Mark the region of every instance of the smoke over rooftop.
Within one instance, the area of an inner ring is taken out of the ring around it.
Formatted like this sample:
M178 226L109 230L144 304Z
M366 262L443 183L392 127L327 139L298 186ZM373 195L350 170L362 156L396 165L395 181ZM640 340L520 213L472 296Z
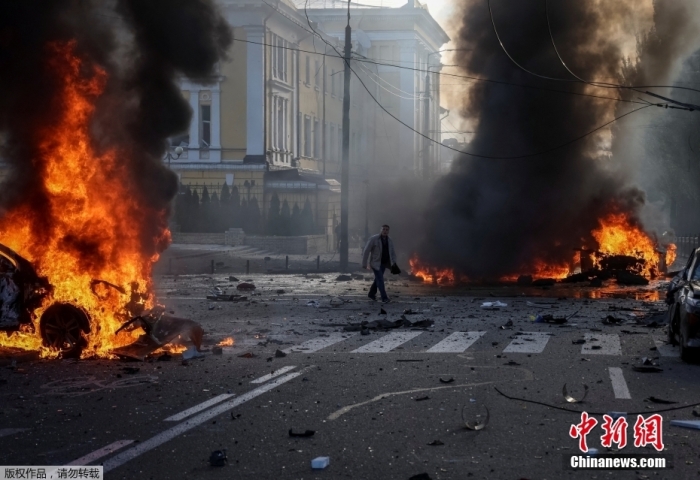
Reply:
M437 183L426 214L427 233L419 256L436 267L454 268L473 278L493 278L516 273L534 273L539 265L566 265L571 262L574 248L598 246L590 233L599 226L599 220L612 213L625 213L632 225L638 225L646 194L629 182L628 162L617 162L614 150L616 130L604 129L562 148L554 148L576 138L644 104L620 102L613 99L637 101L637 93L541 79L525 72L507 58L495 37L486 0L465 3L456 48L468 50L454 57L468 74L543 88L539 89L475 82L461 104L462 117L474 119L477 129L468 151L497 158L547 152L526 158L489 159L460 156L454 162L452 171ZM567 2L550 2L549 11L552 33L560 53L571 70L586 79L615 83L669 80L680 56L687 54L693 31L691 10L697 9L692 2L656 2L619 1ZM545 76L572 79L557 57L550 38L544 1L492 2L493 16L502 40L510 55L526 68ZM655 25L651 30L630 32L645 22ZM632 49L629 41L636 33L642 41ZM601 98L552 91L552 89L605 97Z

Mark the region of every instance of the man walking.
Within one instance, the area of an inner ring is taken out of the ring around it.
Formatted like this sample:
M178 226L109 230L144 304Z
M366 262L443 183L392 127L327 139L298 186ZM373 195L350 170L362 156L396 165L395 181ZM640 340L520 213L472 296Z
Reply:
M390 228L388 225L383 225L380 233L371 237L364 248L362 262L363 268L367 269L371 267L374 273L374 281L368 293L369 298L376 301L376 295L378 289L380 293L382 302L387 303L390 301L385 291L384 278L384 271L396 263L396 256L392 240L388 235Z

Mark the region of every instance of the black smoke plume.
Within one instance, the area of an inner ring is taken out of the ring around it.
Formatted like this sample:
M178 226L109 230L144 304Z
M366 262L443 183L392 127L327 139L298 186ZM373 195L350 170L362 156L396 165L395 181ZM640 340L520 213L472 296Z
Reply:
M86 67L86 78L95 72L86 66L101 68L108 75L106 89L99 99L91 128L94 147L100 151L118 146L126 174L113 180L129 185L131 200L143 215L122 228L139 230L144 253L152 254L166 245L154 245L154 239L162 235L172 199L177 192L177 177L162 164L168 138L187 129L191 115L190 108L180 93L176 80L179 75L204 80L213 74L217 62L223 58L231 40L229 28L211 0L51 0L25 0L0 2L0 156L9 169L9 174L0 186L0 218L20 206L44 214L45 222L34 229L37 236L52 235L51 213L42 177L45 166L37 160L40 156L39 145L47 139L37 137L60 118L63 110L61 79L51 67L49 45L72 43L76 54Z
M465 4L456 48L470 50L457 55L458 63L471 75L543 88L523 88L483 82L473 83L462 103L462 115L477 121L476 133L467 149L472 152L492 156L514 156L547 152L530 158L512 159L488 159L460 156L455 160L452 171L438 182L428 207L426 240L419 252L421 258L438 267L454 268L472 278L493 278L516 273L536 273L536 264L567 265L573 260L575 248L597 246L590 232L597 227L599 219L612 212L626 212L634 223L639 221L639 213L645 202L645 193L628 183L626 170L615 165L615 156L611 157L611 137L604 130L563 148L552 149L611 120L615 116L641 106L612 100L635 98L615 89L592 88L586 85L539 79L518 68L504 54L495 36L486 1L479 0ZM625 51L614 34L635 11L636 2L584 2L567 0L562 2L549 2L552 33L561 54L572 71L585 78L609 82L622 82ZM545 76L572 79L555 54L549 34L543 0L511 2L495 0L492 4L494 18L500 35L509 53L524 67ZM610 97L606 99L554 92L552 89ZM666 28L667 35L681 34ZM665 53L673 56L675 51L669 49ZM680 19L682 25L692 20Z

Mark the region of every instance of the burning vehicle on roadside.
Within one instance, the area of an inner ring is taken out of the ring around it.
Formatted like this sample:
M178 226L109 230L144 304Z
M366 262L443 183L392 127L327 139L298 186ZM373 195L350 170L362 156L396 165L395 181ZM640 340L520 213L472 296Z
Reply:
M668 339L671 344L679 345L681 359L686 362L694 362L700 360L700 247L692 252L684 268L670 282L666 295L666 302L669 306L668 311Z
M38 311L38 328L42 346L62 358L79 358L87 345L92 328L90 314L78 305L68 302L56 301L52 298L53 288L48 279L39 275L30 262L5 245L0 244L0 330L10 335L18 331L36 334L37 316ZM145 310L145 301L147 296L139 292L137 283L133 283L129 295L126 289L102 280L93 280L89 287L97 298L102 294L98 287L109 289L129 298L120 316L125 322L114 332L115 336L122 331L135 332L139 327L144 331L132 343L112 349L111 354L143 361L147 355L168 344L190 340L196 349L200 351L203 334L202 326L191 320L166 315L162 307Z

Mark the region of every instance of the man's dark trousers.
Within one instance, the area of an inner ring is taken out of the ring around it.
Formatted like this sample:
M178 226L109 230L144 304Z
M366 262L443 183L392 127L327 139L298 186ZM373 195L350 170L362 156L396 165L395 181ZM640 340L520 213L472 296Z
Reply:
M368 295L371 298L376 298L377 288L381 295L381 300L387 300L388 298L385 290L384 279L384 272L387 266L382 265L379 270L372 268L374 275L374 281L370 288Z

